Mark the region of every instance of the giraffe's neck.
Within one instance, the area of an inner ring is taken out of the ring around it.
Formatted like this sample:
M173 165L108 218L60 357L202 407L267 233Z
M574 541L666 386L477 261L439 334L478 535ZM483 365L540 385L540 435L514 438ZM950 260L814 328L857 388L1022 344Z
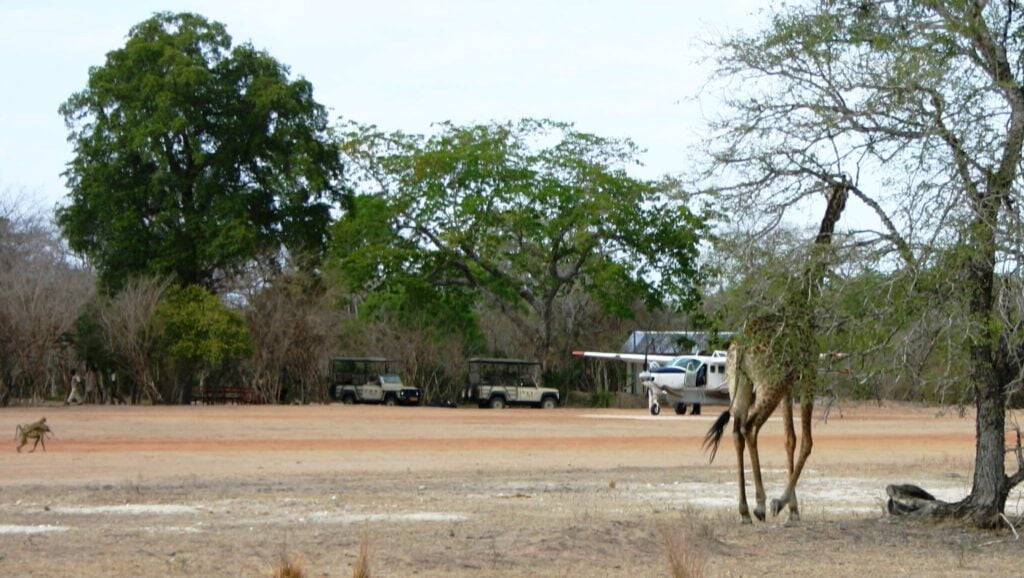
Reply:
M820 294L820 285L826 273L824 260L818 248L831 244L835 227L845 208L849 186L845 181L830 183L828 201L811 253L803 272L803 285L800 289L800 293L803 303L807 304Z
M819 231L815 239L815 244L830 244L831 242L835 226L845 208L845 204L848 196L848 185L844 182L838 182L830 185L827 207L820 226Z

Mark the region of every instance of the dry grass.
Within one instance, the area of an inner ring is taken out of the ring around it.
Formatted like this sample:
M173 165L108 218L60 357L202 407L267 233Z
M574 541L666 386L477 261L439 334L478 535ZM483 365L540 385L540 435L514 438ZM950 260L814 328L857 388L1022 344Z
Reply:
M670 575L674 578L703 578L708 562L706 556L695 543L691 536L691 531L678 527L662 529L662 535L668 563Z
M371 569L370 551L368 538L364 537L360 545L360 549L359 556L355 563L353 570L353 578L371 578L372 574Z
M283 547L278 560L271 574L273 578L305 578L306 574L302 556Z

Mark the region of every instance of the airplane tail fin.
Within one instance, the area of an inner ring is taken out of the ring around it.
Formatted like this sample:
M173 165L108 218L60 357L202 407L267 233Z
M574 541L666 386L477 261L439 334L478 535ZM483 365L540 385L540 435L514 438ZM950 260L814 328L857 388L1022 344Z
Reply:
M731 414L730 410L725 410L717 419L713 424L707 433L702 446L706 451L710 451L709 463L713 462L726 426L730 420Z

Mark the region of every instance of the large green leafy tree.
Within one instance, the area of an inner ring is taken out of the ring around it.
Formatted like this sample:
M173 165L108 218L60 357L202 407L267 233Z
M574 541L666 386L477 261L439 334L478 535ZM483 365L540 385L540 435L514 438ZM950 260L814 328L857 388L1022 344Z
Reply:
M1022 288L1021 160L1024 147L1024 11L1016 1L819 0L781 6L764 31L727 38L721 45L719 74L730 110L718 125L712 148L717 187L730 208L739 213L746 205L777 220L831 180L842 178L852 194L877 215L877 223L856 222L853 234L862 247L875 249L876 261L908 290L926 289L939 306L926 308L929 315L952 310L947 322L966 362L966 376L976 409L976 449L971 492L963 500L926 509L935 515L967 519L980 526L999 526L1009 492L1024 480L1024 455L1018 447L1016 472L1006 472L1006 409L1008 393L1019 387L1024 370L1024 334ZM924 270L945 276L922 284L916 281Z
M517 122L462 126L444 123L432 137L380 132L373 127L351 126L341 149L361 172L363 200L337 227L336 242L345 246L340 266L370 293L391 288L402 279L426 280L434 287L466 288L502 311L542 359L549 359L556 334L565 321L558 306L562 300L583 295L596 301L609 313L628 316L634 303L690 307L697 301L698 245L705 230L704 221L675 197L680 192L674 182L642 180L629 175L626 167L637 162L638 151L633 143L582 133L563 123L530 119Z
M431 272L440 272L445 266L439 255L427 253L412 240L399 235L395 227L396 216L387 198L373 195L358 195L353 199L352 211L333 226L329 275L359 303L356 309L361 319L390 319L399 324L416 327L426 332L436 332L439 336L458 335L468 350L480 349L482 343L475 308L478 299L473 290L464 283L443 283Z
M117 290L129 277L144 274L173 277L180 285L198 284L213 290L232 273L255 260L277 264L284 248L289 256L317 256L323 249L332 206L339 200L340 159L327 134L328 119L325 109L314 100L312 85L304 79L290 80L288 67L247 43L234 46L223 25L194 14L160 13L132 28L124 47L108 52L105 63L90 70L87 86L60 106L75 150L65 173L71 202L59 211L58 221L71 247L93 261L106 288Z

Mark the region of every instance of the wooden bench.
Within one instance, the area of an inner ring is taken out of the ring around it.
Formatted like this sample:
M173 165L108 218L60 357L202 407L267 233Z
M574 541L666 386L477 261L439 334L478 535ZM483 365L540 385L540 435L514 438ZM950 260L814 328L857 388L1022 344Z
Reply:
M227 387L205 387L201 389L199 400L204 404L258 404L262 403L262 399L257 390L251 387L237 386L229 386Z

